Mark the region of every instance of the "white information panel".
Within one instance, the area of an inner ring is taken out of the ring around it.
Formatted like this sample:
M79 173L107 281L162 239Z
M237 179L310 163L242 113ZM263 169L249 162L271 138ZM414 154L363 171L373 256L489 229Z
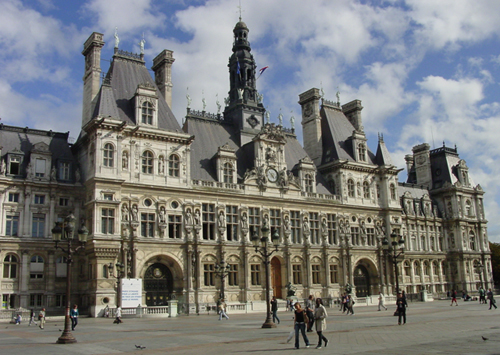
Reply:
M142 302L142 279L121 279L121 302L122 308L127 308L138 307Z

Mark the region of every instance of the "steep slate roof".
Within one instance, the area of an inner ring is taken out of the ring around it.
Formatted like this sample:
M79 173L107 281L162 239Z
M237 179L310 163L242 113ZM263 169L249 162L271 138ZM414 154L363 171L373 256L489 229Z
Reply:
M33 149L35 144L42 142L47 144L52 157L52 166L56 166L57 160L62 159L69 161L75 162L68 140L69 132L65 133L48 131L17 127L0 124L0 140L2 147L2 155L1 159L5 159L6 154L21 150L24 154L24 158L21 164L21 170L24 174L26 167L30 161L30 154Z
M126 57L125 55L115 54L105 80L109 82L113 91L111 93L105 83L102 85L94 114L103 112L105 116L109 115L131 124L136 124L135 110L133 98L136 92L138 85L148 83L155 88L158 99L158 128L173 131L180 130L180 126L164 98L161 94L149 72L145 66L143 61L138 59ZM114 116L117 112L118 116Z
M355 129L353 125L349 121L342 111L329 107L323 106L320 112L322 119L323 153L322 164L323 164L337 160L346 160L354 162L355 161L350 142L347 141ZM376 165L374 154L367 148L367 163Z

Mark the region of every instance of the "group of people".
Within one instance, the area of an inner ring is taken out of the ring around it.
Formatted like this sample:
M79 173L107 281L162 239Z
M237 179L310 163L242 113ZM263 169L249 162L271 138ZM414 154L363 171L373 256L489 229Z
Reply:
M355 303L354 299L352 295L346 292L343 292L345 293L341 296L340 307L339 311L340 310L347 315L354 315L353 307Z
M294 307L295 307L294 316L295 344L295 348L299 350L299 333L301 333L307 349L310 345L309 340L306 333L306 329L311 332L314 324L318 337L318 343L316 347L318 349L322 348L323 342L325 347L328 345L328 339L323 334L323 332L326 328L326 319L328 315L324 306L321 298L314 298L311 294L306 301L305 308L304 310L299 302L295 302Z
M40 329L44 329L45 321L45 308L43 308L39 311L38 318L38 319L40 323ZM31 324L35 324L36 327L37 323L35 319L35 313L34 309L31 309L30 314L30 319L28 325L29 326L31 326ZM20 325L22 321L22 315L18 313L15 317L15 325Z

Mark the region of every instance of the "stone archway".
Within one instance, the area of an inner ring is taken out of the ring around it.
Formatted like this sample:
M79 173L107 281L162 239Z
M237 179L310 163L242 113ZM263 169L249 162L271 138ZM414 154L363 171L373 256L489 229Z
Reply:
M144 275L144 290L146 293L146 306L166 306L171 297L174 287L174 282L172 272L168 266L158 262L148 267Z

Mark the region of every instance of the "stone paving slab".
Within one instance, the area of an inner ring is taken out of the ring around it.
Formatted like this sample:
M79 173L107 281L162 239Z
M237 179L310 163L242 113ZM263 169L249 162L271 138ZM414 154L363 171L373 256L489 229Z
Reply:
M346 316L334 308L328 310L327 328L324 334L330 341L328 347L316 350L317 334L307 333L312 347L306 349L301 336L299 350L294 350L294 340L287 344L286 339L293 327L292 312L279 311L281 322L276 329L261 329L265 317L263 313L241 314L230 315L230 319L219 321L217 315L185 316L174 318L125 318L123 324L115 325L110 318L82 318L73 334L78 342L74 344L54 344L63 329L63 321L48 321L44 331L35 326L28 327L26 322L19 326L11 324L0 325L0 354L21 354L25 355L46 354L116 354L135 353L143 355L150 354L201 354L205 355L248 354L267 354L274 352L281 354L313 352L323 352L327 354L386 354L390 355L443 354L500 354L500 310L488 310L487 306L472 302L461 302L458 307L450 307L448 301L436 301L427 303L411 303L407 313L407 325L397 326L397 317L392 316L393 307L386 311L379 311L373 306L356 308L354 316ZM134 345L142 345L145 349L138 349ZM489 338L484 342L482 336Z

